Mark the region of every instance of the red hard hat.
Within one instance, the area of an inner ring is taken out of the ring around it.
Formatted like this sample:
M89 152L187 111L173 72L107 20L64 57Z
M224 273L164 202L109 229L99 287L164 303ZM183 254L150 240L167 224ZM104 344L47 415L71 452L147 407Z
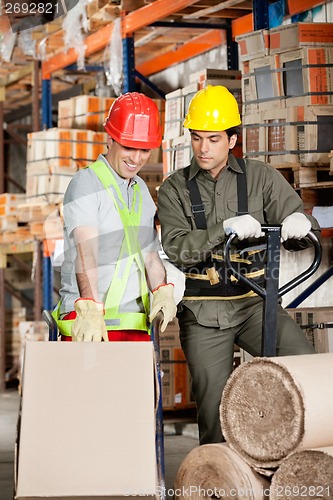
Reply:
M152 149L157 148L161 145L162 135L159 113L158 109L153 100L141 93L135 92L128 92L117 98L110 107L109 113L104 125L106 132L116 141L123 146L132 148L145 149Z

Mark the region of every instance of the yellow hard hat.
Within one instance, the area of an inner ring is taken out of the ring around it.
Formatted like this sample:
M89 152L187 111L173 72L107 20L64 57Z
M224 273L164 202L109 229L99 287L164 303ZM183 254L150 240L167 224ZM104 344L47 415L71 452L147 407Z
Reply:
M227 88L223 86L216 86L208 85L207 87L197 92L189 103L188 111L183 124L184 127L194 130L209 131L222 131L241 124L238 104L235 98Z

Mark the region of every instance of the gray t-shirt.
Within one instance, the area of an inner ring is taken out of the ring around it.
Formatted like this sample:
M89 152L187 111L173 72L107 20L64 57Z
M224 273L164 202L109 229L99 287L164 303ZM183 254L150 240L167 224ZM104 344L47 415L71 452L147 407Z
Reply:
M108 290L113 277L124 235L123 225L116 207L109 193L104 187L92 169L87 168L81 170L74 175L66 191L64 198L64 260L61 270L61 287L60 291L61 303L60 314L74 310L74 302L80 296L75 273L75 263L77 252L74 241L73 230L80 226L90 226L98 229L98 257L98 280L99 300L105 303ZM145 183L140 177L136 176L130 181L122 178L112 169L104 156L100 155L98 159L105 163L111 171L122 194L124 202L131 209L135 183L139 185L142 198L142 212L140 228L138 232L138 237L143 256L148 252L161 250L154 224L154 218L156 211L156 206ZM141 274L136 264L133 262L125 293L121 301L120 311L142 312L143 308L140 296L140 280ZM121 258L121 270L126 268L126 258ZM115 198L119 201L114 189L110 186Z

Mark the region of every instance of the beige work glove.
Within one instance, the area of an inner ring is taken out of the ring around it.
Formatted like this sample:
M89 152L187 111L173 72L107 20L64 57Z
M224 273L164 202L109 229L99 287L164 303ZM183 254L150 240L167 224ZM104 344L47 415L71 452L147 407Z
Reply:
M281 241L285 241L292 238L297 239L301 239L307 236L307 235L311 229L311 223L307 217L303 213L299 213L295 212L284 219L282 223L281 234Z
M177 307L174 298L174 285L170 283L160 286L152 292L153 294L152 305L149 320L151 323L160 311L163 313L163 319L161 325L161 332L164 332L168 324L176 315L177 311Z
M264 234L261 229L261 224L249 214L233 217L228 219L223 222L223 228L226 235L233 233L237 234L239 240L241 240L252 237L254 238L258 238L265 235Z
M74 306L77 315L71 329L72 340L78 342L99 342L103 340L108 342L108 336L105 322L103 317L104 315L104 307L103 303L96 302L92 299L79 298L75 301Z

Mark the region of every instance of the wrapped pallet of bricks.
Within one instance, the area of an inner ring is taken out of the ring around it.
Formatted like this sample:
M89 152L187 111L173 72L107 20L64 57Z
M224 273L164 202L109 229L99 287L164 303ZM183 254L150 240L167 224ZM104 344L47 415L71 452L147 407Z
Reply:
M110 98L85 95L80 95L64 100L58 102L58 128L69 128L90 130L97 131L103 131L103 124L108 114L109 109L116 98Z
M16 218L18 213L18 209L19 205L25 201L25 194L17 193L2 193L0 196L0 217L3 218L11 217L12 218Z
M26 233L26 228L22 227L19 227L19 208L21 204L25 202L26 198L25 194L17 193L2 193L0 196L0 243L9 243L22 239Z
M80 169L85 167L97 159L98 155L106 152L106 133L88 130L66 129L53 128L47 130L28 134L26 196L28 202L33 203L56 204L61 203L66 189L74 173Z

